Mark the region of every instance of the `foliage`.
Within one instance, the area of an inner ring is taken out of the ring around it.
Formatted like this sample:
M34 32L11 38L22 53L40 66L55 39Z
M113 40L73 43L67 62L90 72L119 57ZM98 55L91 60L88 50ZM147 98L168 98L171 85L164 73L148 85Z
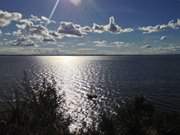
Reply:
M114 114L108 114L108 116L106 111L101 117L102 120L99 126L99 130L103 132L100 134L107 135L179 135L180 133L180 114L178 113L169 112L165 112L157 110L154 106L143 97L134 97L136 98L131 98L126 101L125 103L121 103L120 107L116 108Z
M158 110L149 102L143 97L130 98L123 102L120 102L120 106L119 106L114 109L114 113L106 111L101 113L99 126L97 128L94 123L91 127L85 127L73 133L69 133L69 125L72 124L71 118L66 114L66 109L64 95L61 89L57 87L55 80L47 81L45 78L42 82L34 84L28 80L26 72L20 86L14 88L12 92L7 94L0 98L0 135L180 135L180 114L178 113L166 112Z
M3 100L7 107L6 108L2 113L1 111L0 120L0 134L3 135L58 135L56 134L61 135L69 134L68 125L69 127L70 122L70 118L65 115L65 111L64 107L65 103L64 96L63 94L58 95L57 92L61 91L60 89L56 87L56 83L53 78L51 81L47 81L45 78L42 83L37 84L33 85L30 82L27 78L27 77L26 73L23 81L19 87L13 90L12 94L11 92L11 98L10 96L6 96L6 100Z

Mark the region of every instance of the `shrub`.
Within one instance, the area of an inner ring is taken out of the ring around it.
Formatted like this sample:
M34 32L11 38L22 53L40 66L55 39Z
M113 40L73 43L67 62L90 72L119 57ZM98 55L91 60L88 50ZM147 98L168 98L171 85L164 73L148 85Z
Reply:
M58 87L57 89L56 83L53 78L50 82L45 79L40 83L33 85L30 82L27 78L26 72L25 75L20 87L13 89L13 92L7 96L2 100L5 107L4 111L1 113L0 118L0 134L3 135L64 135L69 134L68 125L69 127L70 121L70 117L66 116L65 111L65 105L64 94L58 94L56 93L61 91Z
M121 103L120 107L116 108L114 114L108 114L106 111L101 117L102 120L99 126L99 129L103 135L179 135L180 133L180 117L179 113L165 112L157 110L154 106L143 97L134 97L136 98L131 98L126 101L125 103Z

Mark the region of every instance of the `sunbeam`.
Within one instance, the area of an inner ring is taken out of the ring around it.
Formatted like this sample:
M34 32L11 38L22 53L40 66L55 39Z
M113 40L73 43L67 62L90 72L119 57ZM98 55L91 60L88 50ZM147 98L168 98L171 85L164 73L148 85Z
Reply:
M55 12L60 1L61 0L57 0L49 16L49 20L51 20Z

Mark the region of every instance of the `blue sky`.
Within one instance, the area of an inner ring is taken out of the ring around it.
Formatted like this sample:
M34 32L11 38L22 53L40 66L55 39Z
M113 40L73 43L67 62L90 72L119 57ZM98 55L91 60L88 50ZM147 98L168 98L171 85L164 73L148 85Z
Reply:
M167 53L169 54L180 53L180 0L60 0L60 1L51 20L49 20L49 16L57 0L32 0L26 1L18 0L14 1L10 0L3 0L0 5L0 40L1 38L0 47L0 54L162 54Z

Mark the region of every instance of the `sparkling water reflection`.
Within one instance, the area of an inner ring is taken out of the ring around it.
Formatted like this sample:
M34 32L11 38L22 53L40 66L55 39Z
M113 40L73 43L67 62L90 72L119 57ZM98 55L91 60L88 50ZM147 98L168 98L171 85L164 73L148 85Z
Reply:
M49 79L53 76L57 82L59 87L65 92L65 97L69 111L77 126L84 121L90 123L95 119L102 108L110 109L117 101L127 97L140 94L146 96L157 105L169 110L180 110L180 55L175 56L116 56L112 57L104 56L100 57L96 56L32 56L23 57L21 56L13 57L0 57L0 63L4 63L0 67L0 87L6 89L11 86L13 82L17 82L22 78L24 69L27 71L31 79L37 82L45 78ZM98 97L93 100L89 99L87 95L93 93Z
M43 73L52 74L53 72L53 75L57 81L59 86L65 93L65 97L68 108L69 106L69 111L72 117L75 122L75 125L79 127L84 121L88 125L92 123L97 118L99 111L100 110L102 106L102 102L105 98L102 94L103 89L97 87L98 83L102 79L100 75L101 70L101 66L93 66L95 65L86 60L91 59L93 59L89 57L86 59L80 57L64 56L62 57L42 57L38 59L40 63L46 64L49 66L48 67L47 71L40 71ZM96 94L97 98L92 100L88 99L87 95L92 93ZM48 68L51 67L51 69Z

